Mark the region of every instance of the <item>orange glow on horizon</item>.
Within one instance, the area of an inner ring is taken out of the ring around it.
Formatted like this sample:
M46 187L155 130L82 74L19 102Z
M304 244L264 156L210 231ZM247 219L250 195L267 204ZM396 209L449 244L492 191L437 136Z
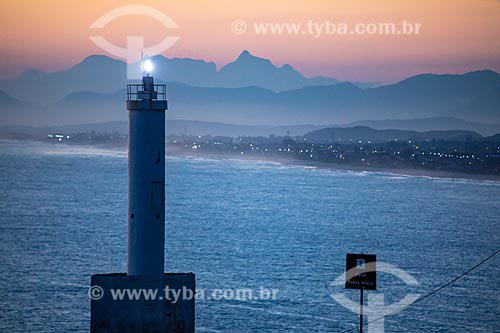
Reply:
M394 0L374 1L368 0L264 1L224 1L195 0L171 2L161 1L122 1L118 0L77 2L66 0L52 0L46 1L26 0L1 3L1 54L0 77L9 77L17 75L29 68L54 71L71 67L90 54L107 54L88 38L92 35L101 35L114 44L126 47L126 36L145 36L146 46L155 44L167 35L176 35L181 37L174 46L162 54L168 57L187 57L213 61L220 67L233 60L245 49L257 56L270 59L276 65L290 64L307 76L330 76L341 80L393 82L414 74L426 72L443 73L459 73L486 68L500 71L500 3L496 0L427 0L410 2ZM317 38L307 34L287 35L259 35L250 30L254 22L285 22L305 24L309 20L320 23L327 21L341 23L399 22L404 21L422 24L420 35L323 35ZM159 22L143 16L132 15L120 18L98 31L88 28L97 18L117 7L138 3L156 8L170 17L179 25L179 29L167 29ZM239 35L231 32L231 23L236 19L242 19L249 25L246 33Z

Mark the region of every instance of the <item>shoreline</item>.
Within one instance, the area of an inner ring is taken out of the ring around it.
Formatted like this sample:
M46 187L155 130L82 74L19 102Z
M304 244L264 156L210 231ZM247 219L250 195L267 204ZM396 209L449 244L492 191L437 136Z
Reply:
M181 150L173 150L167 148L166 155L189 158L205 158L231 160L251 161L260 162L271 162L285 165L301 167L313 167L318 169L351 172L364 172L379 173L415 177L423 177L449 179L485 181L500 182L500 177L492 175L471 174L455 172L435 170L426 170L410 168L361 167L347 164L342 165L331 163L326 163L315 161L310 162L289 158L270 157L229 154L219 154L194 152L188 153Z
M224 160L232 160L276 163L289 166L308 167L325 170L329 170L349 172L359 172L378 173L414 177L451 179L462 180L488 181L500 183L500 176L462 173L436 170L427 170L411 168L369 167L365 167L346 164L344 165L314 161L304 161L288 157L285 158L276 156L260 156L214 153L194 151L188 152L166 146L166 155L170 156L188 158L206 158ZM54 145L63 145L67 147L78 147L93 148L109 150L118 150L122 152L127 152L127 147L103 144L103 145L74 144L64 143L51 143ZM47 143L43 141L29 140L0 139L0 142L22 142Z

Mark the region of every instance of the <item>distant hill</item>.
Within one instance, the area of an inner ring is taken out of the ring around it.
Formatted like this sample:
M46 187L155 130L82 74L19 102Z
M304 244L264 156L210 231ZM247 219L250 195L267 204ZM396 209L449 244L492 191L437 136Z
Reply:
M435 140L455 140L464 141L469 137L476 140L484 138L480 134L470 131L461 131L457 130L451 131L432 131L422 132L403 130L378 130L363 126L356 126L345 128L340 127L332 128L326 128L307 133L305 136L308 142L318 143L333 142L355 142L360 140L365 142L369 141L374 142L403 141L412 140L416 141Z
M444 116L456 117L473 121L488 122L494 121L500 123L500 78L500 74L487 70L482 70L459 75L446 75L424 74L411 77L396 84L382 87L376 90L376 97L373 102L377 103L388 97L397 108L403 105L413 105L409 110L419 117L430 116L426 111L430 106L435 110L441 110L440 114L435 113L431 116Z
M2 106L15 105L18 103L19 103L19 101L11 96L2 91L0 91L0 104L1 102Z
M193 59L168 59L161 56L154 57L156 82L167 82L170 119L268 126L314 124L329 126L333 124L347 124L368 119L375 121L398 119L409 123L398 125L403 129L422 130L469 129L489 135L498 130L495 124L489 128L471 123L500 124L500 74L489 70L482 70L459 75L446 75L424 74L411 77L395 84L369 88L361 88L357 85L328 78L306 78L290 66L277 67L268 60L256 57L245 50L236 60L217 71L215 64ZM42 126L120 121L126 120L124 87L126 70L124 63L104 56L90 56L79 64L65 71L50 73L31 70L15 79L0 81L0 87L8 97L0 98L0 125L15 124L37 124ZM423 118L447 119L458 118L470 123L438 121L415 124L411 128L408 120ZM382 124L358 123L364 125L385 128Z
M118 91L110 94L105 94L85 91L73 93L54 104L50 105L50 114L44 120L43 125L52 125L96 123L115 121L122 121L128 119L128 114L126 108L126 90L122 89ZM47 122L46 119L51 119L51 122Z
M153 57L155 77L168 82L175 82L187 84L193 86L235 88L253 86L259 86L276 92L314 85L329 85L339 83L336 79L323 77L307 78L289 65L278 67L272 64L270 60L253 56L247 51L243 51L237 59L217 71L215 63L186 58L166 58L162 56ZM82 62L67 70L53 73L48 73L32 69L25 72L17 78L0 80L0 89L20 100L42 105L53 103L69 94L80 91L86 91L104 93L111 93L126 85L126 66L124 62L100 55L93 55L85 58ZM363 86L373 86L373 83L358 83Z
M493 120L498 123L500 112L500 87L497 86L493 88L485 91L484 94L480 95L464 105L458 106L454 111L453 109L450 113L458 117L469 119L475 119L478 121L486 122L490 122Z
M377 129L389 129L410 130L422 132L432 130L468 130L477 132L485 136L491 135L500 132L500 124L489 124L466 121L461 119L449 117L430 117L432 118L409 119L404 120L400 119L374 120L366 120L351 122L343 127L365 126Z
M18 124L33 125L37 124L37 120L43 112L45 110L43 108L34 106L29 103L23 102L13 97L2 91L0 91L0 124Z
M216 87L242 87L255 86L265 88L274 91L282 91L301 88L306 86L315 85L330 85L340 83L337 80L324 77L318 77L307 79L300 73L287 64L279 68L273 65L270 60L256 57L252 55L247 51L243 51L237 59L223 67L218 74Z
M500 142L500 133L497 133L497 134L490 136L484 139L491 141L498 142Z
M111 93L126 85L126 66L123 62L103 56L92 55L86 58L80 63L67 70L53 73L48 73L32 69L27 71L15 79L8 79L0 80L0 88L17 99L34 104L43 105L53 103L72 93L82 91L88 91L106 93Z
M451 79L447 76L439 75L433 76L426 75L436 86L432 92L428 90L425 83L420 82L421 88L410 79L398 84L374 88L362 89L350 83L342 83L331 86L314 86L277 93L260 87L230 88L211 88L195 87L178 83L171 83L167 85L170 119L178 119L251 125L259 125L264 124L273 126L285 124L295 125L308 124L344 124L367 119L380 120L391 119L440 118L444 120L433 124L427 123L427 129L421 120L418 130L433 129L469 129L491 134L491 130L496 131L496 127L489 128L478 128L473 124L460 124L455 121L446 126L446 118L461 118L469 122L496 124L500 123L500 102L496 97L482 100L485 91L493 91L500 82L500 74L489 71L481 71L455 76ZM35 113L32 120L41 125L90 123L126 120L125 103L125 89L108 94L89 92L75 92ZM15 119L17 112L13 106L5 110L0 100L0 124L12 124L9 120ZM471 108L477 101L481 101L482 107ZM423 77L418 77L414 79L422 82ZM407 86L413 87L407 90L403 87ZM14 124L24 124L24 122L15 122ZM455 112L463 117L458 117Z
M363 89L349 83L344 83L328 86L312 86L278 93L258 87L232 89L216 88L203 88L177 84L169 84L169 95L171 103L171 114L173 118L207 121L252 124L302 124L306 123L327 124L337 124L366 119L408 119L432 117L452 117L474 122L500 123L500 102L495 99L482 99L487 91L494 92L500 88L500 74L490 71L480 71L459 75L428 75L415 77L393 85ZM483 106L474 108L466 107L481 100ZM429 90L427 79L433 88Z

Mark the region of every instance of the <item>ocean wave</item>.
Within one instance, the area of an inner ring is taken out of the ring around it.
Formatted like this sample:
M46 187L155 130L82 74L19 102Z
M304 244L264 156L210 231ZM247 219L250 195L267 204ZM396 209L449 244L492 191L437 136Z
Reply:
M22 141L0 140L0 150L2 154L26 155L38 155L61 156L67 155L78 156L96 156L119 157L127 157L127 150L123 148L107 147L98 147L86 145L70 145L62 143L53 143L30 141Z
M297 317L302 318L313 319L318 321L337 322L338 322L338 319L326 317L295 313L290 312L286 311L275 310L268 308L260 308L249 306L238 304L224 304L225 306L244 309L263 312L273 315L282 316Z
M51 147L43 149L39 152L45 155L53 155L62 156L66 155L73 156L95 156L118 157L127 157L128 155L127 151L116 148L99 148L87 146L65 146L59 145L56 147Z

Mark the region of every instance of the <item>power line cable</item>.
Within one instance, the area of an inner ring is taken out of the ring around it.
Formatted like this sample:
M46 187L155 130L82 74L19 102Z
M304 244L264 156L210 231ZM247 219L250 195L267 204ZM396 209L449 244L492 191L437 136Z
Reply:
M419 302L435 294L443 289L447 287L476 269L499 253L500 253L500 248L493 253L471 268L457 277L426 294L420 297L415 301L408 306L410 306ZM399 309L388 314L382 316L362 325L364 327L371 323L378 321L399 311ZM350 332L354 330L359 330L358 326L341 332L339 333L345 333Z

